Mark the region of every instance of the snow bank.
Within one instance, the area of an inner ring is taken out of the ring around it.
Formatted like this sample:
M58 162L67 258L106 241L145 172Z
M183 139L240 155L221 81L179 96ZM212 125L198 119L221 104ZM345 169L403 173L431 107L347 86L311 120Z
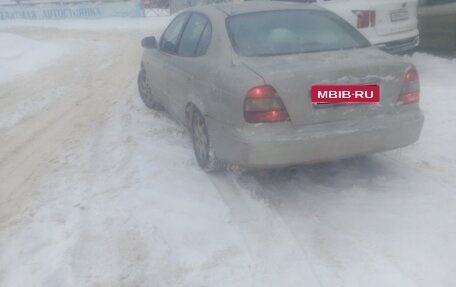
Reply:
M62 53L63 49L55 44L33 40L28 38L13 34L5 33L0 33L0 83L12 80L19 75L21 75L36 71L40 68L58 60Z

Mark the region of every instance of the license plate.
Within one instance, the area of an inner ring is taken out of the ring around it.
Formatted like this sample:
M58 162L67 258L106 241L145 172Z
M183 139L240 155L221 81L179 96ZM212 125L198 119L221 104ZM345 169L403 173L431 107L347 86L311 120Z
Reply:
M407 9L400 9L391 12L390 17L392 22L403 21L409 19L409 13Z
M317 105L334 104L365 104L380 103L380 87L377 85L313 85L311 91L312 103Z

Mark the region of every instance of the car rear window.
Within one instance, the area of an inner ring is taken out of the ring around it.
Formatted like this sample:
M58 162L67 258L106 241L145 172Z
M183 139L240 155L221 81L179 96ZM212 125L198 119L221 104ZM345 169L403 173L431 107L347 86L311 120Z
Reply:
M349 24L337 16L327 11L301 10L281 10L279 11L272 11L249 13L231 16L227 20L227 27L233 46L238 53L244 56L268 56L326 51L357 48L366 47L370 45L367 39Z

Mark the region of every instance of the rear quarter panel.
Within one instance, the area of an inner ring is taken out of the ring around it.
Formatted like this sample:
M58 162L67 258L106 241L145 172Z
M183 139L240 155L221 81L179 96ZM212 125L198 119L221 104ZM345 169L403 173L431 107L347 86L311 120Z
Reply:
M216 120L225 124L235 126L241 126L245 123L243 113L243 105L246 93L252 87L264 84L263 79L236 60L237 56L232 48L225 25L225 18L218 15L208 15L211 21L213 29L211 44L206 55L201 58L207 76L206 80L207 84L210 88L200 95L194 94L189 97L190 101L196 104L203 113L212 120Z

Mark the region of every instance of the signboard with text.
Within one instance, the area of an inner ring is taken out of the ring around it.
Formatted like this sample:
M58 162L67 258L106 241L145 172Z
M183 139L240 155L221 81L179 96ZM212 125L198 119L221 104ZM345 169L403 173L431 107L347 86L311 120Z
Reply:
M85 2L70 4L62 4L54 3L34 5L8 6L0 7L0 20L21 19L33 20L38 19L44 19L48 20L57 19L84 18L123 17L141 17L144 15L142 6L140 2L132 1L127 2Z

